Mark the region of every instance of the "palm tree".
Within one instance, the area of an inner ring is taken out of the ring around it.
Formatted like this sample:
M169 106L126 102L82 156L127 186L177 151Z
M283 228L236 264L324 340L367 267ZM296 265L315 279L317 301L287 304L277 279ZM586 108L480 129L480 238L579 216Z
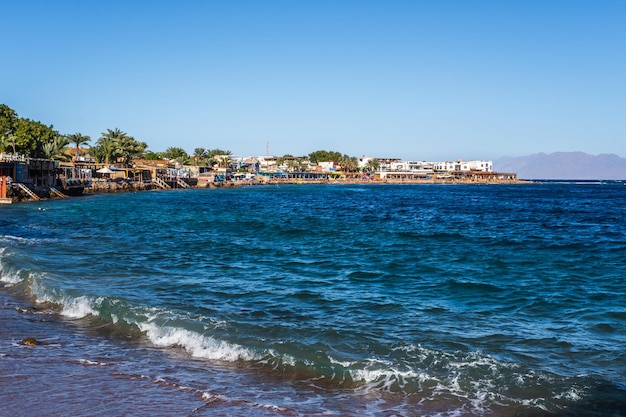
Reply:
M79 154L79 149L81 145L85 145L91 140L90 136L81 134L82 133L75 133L68 136L68 138L69 142L75 144L75 156L77 162Z
M214 157L218 162L218 167L222 168L226 168L231 165L232 159L232 154L230 151L226 151L225 153L221 155L217 155Z
M206 149L201 147L199 148L195 148L192 157L191 157L196 165L207 164L207 156L208 154Z
M133 137L129 136L120 137L115 143L116 147L115 154L123 159L123 165L129 166L132 160L142 156L147 148L148 145L146 143L137 141Z
M186 151L182 148L178 147L168 147L163 153L163 157L170 160L181 164L182 165L186 164L189 160L189 156Z
M68 155L66 151L70 141L66 136L62 135L57 135L53 140L42 144L42 150L47 159L54 159L64 161L68 159Z
M104 161L107 166L110 162L110 160L114 155L116 147L114 141L111 139L106 139L100 144L100 148L101 152L104 157Z
M107 132L102 132L101 135L102 135L98 140L97 144L101 146L101 150L105 157L105 163L108 165L111 157L117 156L116 151L118 146L118 142L123 139L128 138L128 135L124 132L117 128L113 129L115 130L107 129Z
M96 145L90 148L90 154L94 159L97 163L101 163L105 161L106 157L104 150L102 145Z
M5 151L7 151L11 146L14 154L16 154L16 140L15 136L11 131L8 132L0 137L0 150Z
M367 171L369 175L374 172L380 168L380 161L376 158L372 158L374 159L369 159L366 164L365 169Z
M353 172L357 171L358 165L358 159L355 157L351 157L346 154L345 155L344 154L339 162L339 163L342 168L343 172Z
M162 152L157 152L149 151L145 153L144 153L143 157L147 160L162 160L164 157Z
M294 159L289 159L287 162L288 168L293 172L301 172L305 171L305 166L306 164L304 159L302 158L292 158Z

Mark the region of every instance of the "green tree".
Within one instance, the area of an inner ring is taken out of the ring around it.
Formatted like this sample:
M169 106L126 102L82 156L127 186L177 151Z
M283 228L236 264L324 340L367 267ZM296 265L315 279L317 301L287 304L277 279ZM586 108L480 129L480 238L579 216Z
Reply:
M356 157L351 157L346 154L344 154L339 162L340 166L341 166L343 171L346 172L356 172L358 169L358 158Z
M97 142L97 146L99 146L99 150L97 152L104 156L104 163L109 164L111 159L115 159L117 156L116 152L118 149L118 143L120 139L128 137L126 133L117 128L112 130L108 128L106 132L102 132L100 137Z
M103 146L101 145L96 144L90 148L90 154L94 159L97 163L103 163L106 159L107 158L106 153Z
M3 141L0 146L3 150L7 148L1 145L6 144L12 143L14 138L13 133L16 129L18 119L18 115L15 111L4 104L0 104L0 141Z
M189 160L189 156L186 151L182 148L178 147L168 147L163 154L163 158L171 160L177 162L181 164L186 164Z
M206 156L205 156L208 166L228 167L232 160L232 152L228 150L224 150L217 148L213 149L206 150Z
M341 153L334 151L319 150L314 152L313 152L308 155L310 162L314 163L327 162L337 162L341 161L342 157Z
M288 161L288 165L291 171L298 172L303 172L307 170L308 165L306 161L302 158L296 158Z
M122 162L125 166L130 166L132 159L138 158L142 156L147 148L148 145L144 142L140 142L136 140L132 137L127 135L125 135L118 138L115 142L116 147L115 152L116 157L121 158Z
M9 130L8 132L3 135L0 135L0 151L6 152L9 151L13 152L15 155L16 151L15 140L15 135Z
M68 136L67 137L69 141L69 142L75 145L75 156L76 160L78 160L79 154L79 150L81 145L87 145L90 141L90 136L81 134L82 133L75 133Z
M232 152L228 150L224 150L217 148L213 149L211 149L207 150L207 158L214 160L216 156L226 155L231 156L232 156Z
M47 142L42 145L42 149L43 155L48 159L53 159L63 161L69 160L69 154L67 153L68 145L70 144L70 140L66 136L62 135L58 135L51 141Z
M43 145L50 142L53 142L59 133L53 129L53 126L47 126L40 122L24 118L19 118L14 133L14 146L16 152L37 158L46 156L43 151Z
M289 161L294 159L293 155L289 154L286 154L281 157L278 157L276 160L277 165L281 165L286 162L288 163Z
M380 162L377 158L373 158L368 160L365 166L364 170L370 175L374 172L380 168Z
M307 162L306 164L305 158L299 157L295 157L289 154L284 155L284 156L277 158L277 164L279 165L286 164L288 171L293 172L302 172L306 170Z
M163 153L161 152L157 152L149 151L144 154L144 159L149 160L160 160L164 159Z
M200 147L194 149L194 153L191 157L192 162L197 166L205 166L209 165L209 162L207 156L207 150L204 148Z
M230 166L232 162L232 153L229 151L225 151L227 152L217 155L215 155L214 158L217 162L218 166L221 168L226 168Z

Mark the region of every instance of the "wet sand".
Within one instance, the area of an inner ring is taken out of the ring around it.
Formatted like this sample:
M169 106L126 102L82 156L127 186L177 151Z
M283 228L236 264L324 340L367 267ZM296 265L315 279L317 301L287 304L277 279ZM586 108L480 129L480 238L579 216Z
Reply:
M132 369L136 363L143 363L141 368L145 368L145 360L167 361L159 352L136 351L118 346L103 338L93 338L72 323L63 321L53 313L44 313L34 310L28 305L6 293L5 289L0 289L0 402L3 415L20 416L80 416L109 415L164 416L193 414L194 409L203 407L205 403L201 392L187 391L154 375L145 375ZM39 343L35 346L28 346L19 344L26 337L35 338ZM133 358L135 354L144 355L140 358Z
M152 347L142 340L122 340L84 320L71 321L53 312L33 308L23 296L10 289L0 287L0 414L14 417L29 416L136 416L140 417L179 416L226 416L249 417L332 415L337 416L361 415L350 412L349 403L341 405L333 404L326 410L313 409L305 404L308 398L317 396L307 386L298 388L281 380L273 381L262 374L248 372L237 367L191 359L178 349ZM27 336L39 342L34 346L20 344Z

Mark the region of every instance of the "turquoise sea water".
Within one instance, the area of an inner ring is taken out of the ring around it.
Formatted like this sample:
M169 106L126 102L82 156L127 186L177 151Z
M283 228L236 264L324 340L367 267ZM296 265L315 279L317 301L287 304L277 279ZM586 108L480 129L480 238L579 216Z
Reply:
M70 409L72 415L184 415L514 416L572 415L621 416L626 406L626 187L616 184L534 184L526 185L329 185L267 186L104 195L0 207L0 293L5 301L0 346L0 400L16 411L30 388L45 396L45 386L59 398L57 416ZM30 330L46 344L30 348L17 344ZM53 384L42 384L41 374L78 375ZM33 353L46 359L45 368L33 361Z

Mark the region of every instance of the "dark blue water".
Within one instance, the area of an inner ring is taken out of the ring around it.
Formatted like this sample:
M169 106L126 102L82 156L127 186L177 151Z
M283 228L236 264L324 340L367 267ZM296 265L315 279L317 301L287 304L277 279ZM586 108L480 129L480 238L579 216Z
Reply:
M58 326L53 342L70 351L40 347L60 369L70 372L77 364L111 364L84 393L94 395L113 375L146 402L169 401L155 386L173 387L170 404L181 404L180 393L188 394L189 413L195 415L516 415L625 415L626 401L626 187L613 184L532 184L528 185L273 186L99 195L68 200L0 207L0 272L4 291L19 312L32 311ZM28 353L14 338L0 353L0 371ZM130 383L132 375L141 375L146 383L139 387ZM154 415L160 412L136 407L134 415Z

